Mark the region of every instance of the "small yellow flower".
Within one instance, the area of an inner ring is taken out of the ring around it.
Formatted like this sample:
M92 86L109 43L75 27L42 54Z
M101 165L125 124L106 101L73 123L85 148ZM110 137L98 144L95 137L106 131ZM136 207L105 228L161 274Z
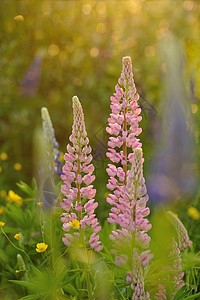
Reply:
M200 219L200 214L198 210L194 207L192 207L192 206L188 208L187 212L188 214L192 219L196 220Z
M59 161L60 160L62 163L64 160L64 154L61 150L60 155Z
M71 223L69 220L69 225L75 229L81 228L80 227L80 222L78 220L74 219L73 219Z
M4 208L2 207L0 207L0 215L4 213Z
M6 201L9 202L13 203L12 202L16 203L16 205L20 207L21 205L22 207L23 202L22 197L16 194L14 191L10 190L9 189L8 196L6 197Z
M21 237L21 235L19 234L15 234L14 237L15 239L19 240Z
M8 159L8 156L6 152L2 152L1 154L0 152L0 158L3 162L4 161Z
M5 222L0 221L0 228L2 228L5 224Z
M121 212L119 208L118 213L119 215Z
M43 243L37 243L36 247L36 251L40 253L46 251L46 250L48 246L47 244Z
M18 270L16 270L15 273L17 274L21 271Z
M44 203L42 202L37 202L37 204L39 207L43 207Z
M19 163L15 163L13 167L16 171L20 171L22 169L22 165Z
M0 192L0 196L1 198L5 198L7 195L7 194L6 190L1 190Z

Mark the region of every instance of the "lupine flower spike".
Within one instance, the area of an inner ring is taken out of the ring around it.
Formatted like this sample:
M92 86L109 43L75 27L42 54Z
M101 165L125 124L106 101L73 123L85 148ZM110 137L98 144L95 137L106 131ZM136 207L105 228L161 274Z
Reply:
M63 167L63 175L60 176L65 183L61 186L61 190L64 196L63 201L60 205L66 212L62 214L61 220L63 223L63 229L65 232L63 240L66 246L70 246L75 241L86 246L89 246L98 252L103 249L98 234L101 228L95 215L94 211L98 205L94 198L96 193L96 191L91 183L95 180L95 175L93 175L94 168L93 164L90 164L92 160L91 149L89 145L89 141L85 127L84 116L81 104L77 96L74 96L72 100L74 119L72 130L72 133L69 139L72 144L67 144L67 152L64 156L65 164ZM89 238L87 233L87 232L89 232Z
M173 226L177 234L177 243L174 238L172 240L171 247L169 250L169 264L162 266L163 270L167 272L169 271L173 273L165 278L162 278L163 284L159 284L158 287L158 291L155 297L155 299L163 300L161 299L167 299L167 290L166 288L168 281L174 282L173 288L174 292L172 294L172 300L174 296L174 295L184 284L183 280L182 279L184 275L184 273L182 270L182 261L180 255L180 250L185 250L191 246L191 242L190 240L186 229L180 220L175 214L170 211L167 211L166 214L168 219ZM163 283L166 281L166 284Z
M176 218L176 215L170 211L169 211L166 213L168 218L174 227L177 233L179 245L179 248L182 250L184 250L190 247L191 246L191 242L188 235L187 231L183 224L177 216Z
M61 168L62 164L60 160L60 151L58 150L59 146L58 142L56 141L54 129L48 112L47 108L43 107L41 110L43 124L44 144L46 160L46 162L45 162L48 169L47 172L53 173L51 172L53 172L59 176L62 174Z
M155 296L154 299L163 300L167 299L167 290L168 282L171 282L171 288L172 294L170 299L174 299L174 296L177 291L184 285L184 281L182 279L184 275L184 273L182 270L182 261L180 255L180 250L177 243L173 237L172 241L169 254L169 260L168 264L164 265L160 265L160 267L163 271L164 277L158 279L162 281L162 284L158 284L157 289L158 291ZM168 275L166 274L169 273Z
M135 86L133 78L131 57L123 57L123 66L121 75L115 88L116 92L111 98L111 108L112 112L109 119L109 126L106 131L112 136L109 138L107 155L113 163L118 163L117 167L113 164L108 165L107 172L110 178L106 187L112 191L106 201L113 206L109 215L108 222L112 224L116 223L122 228L112 232L110 237L114 242L112 253L116 255L115 263L120 266L130 261L130 253L123 253L126 249L121 247L122 243L132 245L131 259L135 269L139 268L142 273L142 267L147 265L152 257L149 250L143 251L136 248L144 249L148 248L150 239L146 232L151 229L151 225L146 218L150 212L146 205L148 198L145 182L143 175L143 160L141 144L137 137L141 132L141 128L139 128L139 123L143 117L139 116L141 111L137 102L139 98ZM149 299L148 293L145 294L142 283L138 285L133 281L132 288L134 292L133 299ZM136 280L132 272L128 272L127 281L133 280ZM132 257L137 253L138 258ZM142 274L139 278L143 278ZM140 291L138 290L141 285Z

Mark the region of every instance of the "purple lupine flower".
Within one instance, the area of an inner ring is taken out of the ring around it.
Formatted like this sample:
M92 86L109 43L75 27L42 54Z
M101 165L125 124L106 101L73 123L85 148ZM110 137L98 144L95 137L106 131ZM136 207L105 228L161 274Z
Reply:
M69 246L78 239L81 244L86 245L90 244L90 247L98 252L103 249L97 233L102 229L94 212L98 204L94 199L96 191L91 183L95 180L95 176L93 175L94 167L92 163L91 147L89 145L89 141L85 127L84 116L81 104L77 96L74 96L72 100L73 107L74 121L72 129L72 133L69 139L72 144L67 144L67 153L64 154L65 164L63 167L63 175L60 176L65 183L61 186L61 190L64 196L63 201L60 203L61 207L67 212L62 214L63 229L66 233L63 242L68 246ZM87 236L87 232L89 232L89 237Z
M42 119L43 123L43 130L45 149L45 156L47 161L46 162L47 174L50 173L50 174L53 172L59 176L62 174L61 168L62 164L63 163L59 160L61 155L59 149L59 145L55 137L55 133L48 110L47 108L43 107L41 110Z
M153 204L171 202L176 199L190 198L198 186L196 174L193 168L197 160L195 150L195 139L192 133L193 121L188 105L190 105L184 82L184 53L180 46L179 40L173 36L166 36L163 40L162 52L164 56L163 58L166 63L166 72L163 78L164 91L162 99L160 102L159 117L154 127L156 128L154 144L155 146L149 162L149 170L147 180L148 191Z
M34 58L29 68L25 74L21 84L21 92L22 96L27 96L32 97L35 95L39 82L40 78L43 55L40 53L38 53Z

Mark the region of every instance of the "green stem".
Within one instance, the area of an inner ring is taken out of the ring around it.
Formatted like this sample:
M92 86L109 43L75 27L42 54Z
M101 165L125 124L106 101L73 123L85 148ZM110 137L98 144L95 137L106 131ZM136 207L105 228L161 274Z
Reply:
M92 288L90 278L88 272L87 275L87 283L88 297L89 300L92 300L93 298L92 293L93 295Z
M34 265L28 254L25 252L26 251L16 246L10 239L3 229L2 227L1 230L4 235L8 240L12 246L18 250L23 252L27 257L29 261L32 265Z

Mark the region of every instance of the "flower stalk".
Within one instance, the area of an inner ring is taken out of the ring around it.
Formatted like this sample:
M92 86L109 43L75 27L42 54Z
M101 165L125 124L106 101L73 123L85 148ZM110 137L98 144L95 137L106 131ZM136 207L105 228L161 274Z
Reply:
M72 144L67 144L67 153L64 154L65 164L63 167L63 174L61 178L65 183L61 186L61 190L64 196L63 201L60 205L66 212L62 214L63 230L66 232L63 239L65 245L70 246L74 242L87 247L90 245L90 247L98 252L103 249L97 233L100 232L101 228L94 212L98 204L94 199L96 191L91 184L95 179L95 175L93 175L94 167L92 163L91 147L89 145L89 141L86 131L83 110L81 104L77 96L73 96L72 102L74 118L72 130L72 133L69 139Z

